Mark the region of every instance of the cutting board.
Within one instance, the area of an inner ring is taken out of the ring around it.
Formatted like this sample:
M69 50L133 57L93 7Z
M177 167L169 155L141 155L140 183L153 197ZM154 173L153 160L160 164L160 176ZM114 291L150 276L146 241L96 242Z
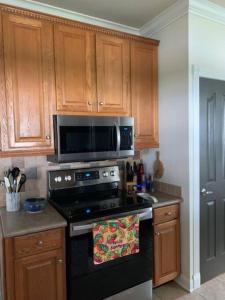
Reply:
M158 151L156 151L156 160L155 160L153 168L154 172L154 178L158 178L158 179L162 177L164 173L164 168L163 164L160 159L160 152Z

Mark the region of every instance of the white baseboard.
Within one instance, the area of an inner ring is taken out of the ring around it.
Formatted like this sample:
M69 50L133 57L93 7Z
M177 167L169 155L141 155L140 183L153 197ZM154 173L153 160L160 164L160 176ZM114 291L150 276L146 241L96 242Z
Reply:
M186 277L186 276L182 274L174 281L184 289L189 292L191 292L195 289L193 289L193 284L192 280L189 279L191 278Z
M195 273L197 274L193 275L192 279L191 279L187 277L183 274L181 274L176 280L175 279L176 283L189 292L193 292L193 291L201 286L201 278L200 273Z

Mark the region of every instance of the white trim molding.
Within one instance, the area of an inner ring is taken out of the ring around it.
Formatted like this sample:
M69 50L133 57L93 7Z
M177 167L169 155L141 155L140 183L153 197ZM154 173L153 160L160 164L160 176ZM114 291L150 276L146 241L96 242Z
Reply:
M192 290L193 290L201 286L200 273L200 131L199 124L200 120L199 99L199 83L200 73L199 66L191 66L190 86L189 109L189 183L190 215L189 217L190 221L190 255L191 259L190 262L190 266L192 277Z
M11 5L13 6L31 10L42 13L44 13L59 17L61 17L72 20L86 23L103 27L114 30L125 32L130 34L139 35L140 35L139 29L129 26L110 21L104 19L98 18L91 16L86 15L72 11L46 4L34 1L28 0L0 0L1 5L2 4Z
M225 7L219 5L207 0L178 0L176 2L157 16L147 23L140 28L140 35L150 37L158 33L171 24L176 21L180 18L186 15L193 14L205 18L214 22L219 23L225 25Z
M140 35L144 36L149 37L161 31L169 25L177 20L182 17L188 14L189 6L189 0L179 0L176 2L157 16L150 21L148 22L140 28Z
M225 7L219 5L207 0L189 0L189 13L193 14L212 21L217 23L225 25Z

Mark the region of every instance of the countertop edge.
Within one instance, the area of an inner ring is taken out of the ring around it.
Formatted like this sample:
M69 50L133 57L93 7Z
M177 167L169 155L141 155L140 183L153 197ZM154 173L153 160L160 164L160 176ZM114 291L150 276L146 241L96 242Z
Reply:
M3 238L11 238L25 235L38 233L44 231L46 231L59 228L63 228L67 226L67 224L66 222L62 222L55 225L49 226L45 226L41 227L41 226L37 229L23 230L15 232L7 233L5 233L2 229L3 234Z

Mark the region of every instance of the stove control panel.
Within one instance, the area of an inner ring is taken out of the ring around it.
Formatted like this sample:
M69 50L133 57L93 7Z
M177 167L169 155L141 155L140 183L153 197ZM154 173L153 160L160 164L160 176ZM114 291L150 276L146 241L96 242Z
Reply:
M118 166L106 166L108 167L103 167L87 169L71 169L48 171L49 186L50 191L51 190L71 188L82 187L107 183L116 182L120 182L119 170Z

